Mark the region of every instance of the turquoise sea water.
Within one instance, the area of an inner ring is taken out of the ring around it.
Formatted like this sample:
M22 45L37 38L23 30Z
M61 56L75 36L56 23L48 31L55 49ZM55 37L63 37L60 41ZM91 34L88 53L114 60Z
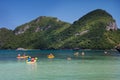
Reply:
M85 55L83 56L82 57L81 53L83 50L76 51L70 50L29 50L25 51L7 50L0 50L0 80L119 80L120 78L120 53L119 53L116 51L107 51L107 54L103 53L105 52L101 50L84 50ZM18 53L23 54L29 55L34 57L38 57L38 59L37 63L33 64L27 64L24 59L17 59L16 57ZM54 60L53 58L52 60L47 58L47 56L49 53L53 53L55 56ZM74 56L75 51L76 52L80 52L78 56ZM68 57L72 59L71 60L67 60Z

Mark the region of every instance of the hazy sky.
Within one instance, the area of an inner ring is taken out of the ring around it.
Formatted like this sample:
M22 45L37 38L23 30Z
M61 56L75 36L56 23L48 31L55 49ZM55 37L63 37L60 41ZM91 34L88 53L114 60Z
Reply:
M89 12L96 9L101 9L105 10L112 15L115 20L116 20L117 24L119 27L120 29L120 11L119 7L120 3L120 0L0 0L0 28L3 27L5 27L9 29L14 29L18 26L30 21L37 18L37 17L42 16L51 16L59 18L61 20L72 23L76 20L77 20L84 15Z

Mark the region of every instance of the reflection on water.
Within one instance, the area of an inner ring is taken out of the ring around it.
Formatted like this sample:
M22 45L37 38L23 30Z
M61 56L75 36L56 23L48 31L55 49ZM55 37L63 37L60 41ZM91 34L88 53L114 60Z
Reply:
M31 63L33 64L25 63L28 65L26 66L28 71L33 72L37 71L37 63Z
M25 59L21 59L17 58L17 62L25 62L27 60Z

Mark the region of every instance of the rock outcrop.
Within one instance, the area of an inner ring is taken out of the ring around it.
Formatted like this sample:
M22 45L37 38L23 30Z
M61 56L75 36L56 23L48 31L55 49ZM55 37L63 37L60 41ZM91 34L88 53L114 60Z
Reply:
M112 30L112 31L117 30L117 27L116 22L111 22L107 25L109 26L106 26L106 29L107 31Z
M17 31L15 31L15 35L18 35L23 33L28 29L31 27L28 25L27 24L24 28L21 28Z

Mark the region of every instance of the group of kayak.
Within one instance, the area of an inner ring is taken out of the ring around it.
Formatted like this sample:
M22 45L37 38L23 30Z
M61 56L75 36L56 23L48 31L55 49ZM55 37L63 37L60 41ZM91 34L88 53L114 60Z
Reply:
M22 57L19 53L17 57L19 59L26 59L26 63L36 63L37 59L37 57L26 56L25 54L22 55ZM49 59L53 59L55 56L51 53L47 56Z

